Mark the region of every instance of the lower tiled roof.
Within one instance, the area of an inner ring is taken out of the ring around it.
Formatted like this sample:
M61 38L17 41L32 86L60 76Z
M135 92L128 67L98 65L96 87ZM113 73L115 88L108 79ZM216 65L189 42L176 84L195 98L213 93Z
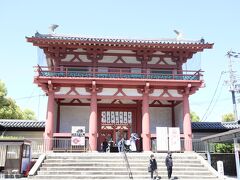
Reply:
M27 120L17 120L1 119L0 122L0 128L6 128L11 129L15 128L18 129L44 129L45 127L45 121ZM240 124L233 122L192 122L192 130L194 131L203 130L207 131L222 130L230 130L240 128Z
M45 128L45 121L28 120L13 120L5 119L1 119L0 122L0 126L1 126L5 128L26 128L24 129L28 128L41 129Z
M239 124L235 122L192 122L192 129L195 130L230 130L240 128L240 124Z

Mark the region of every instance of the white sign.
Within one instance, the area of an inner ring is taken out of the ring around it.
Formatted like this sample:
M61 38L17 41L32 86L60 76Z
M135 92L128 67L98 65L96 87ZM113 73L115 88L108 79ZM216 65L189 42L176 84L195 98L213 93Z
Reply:
M240 144L238 143L234 143L235 152L236 151L240 151Z
M221 161L217 161L217 168L218 172L220 175L224 175L224 169L223 162Z
M104 124L131 124L132 122L132 112L112 111L102 111L101 114L101 123Z
M169 150L172 151L179 151L181 150L180 137L180 129L177 127L171 127L168 129L169 135Z
M85 146L85 126L72 126L72 130L71 145L74 146Z
M168 128L166 127L156 127L156 135L157 147L157 151L168 151Z

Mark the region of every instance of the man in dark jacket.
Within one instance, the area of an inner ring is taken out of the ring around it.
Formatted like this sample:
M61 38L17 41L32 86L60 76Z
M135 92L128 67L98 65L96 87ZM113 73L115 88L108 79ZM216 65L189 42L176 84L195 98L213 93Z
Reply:
M157 174L156 175L156 179L160 179L158 177L157 167L157 163L155 158L153 154L150 156L150 163L151 175L151 179L155 179L153 177L153 173Z
M168 179L171 179L172 171L173 164L172 155L169 151L168 154L165 160L165 164L167 168L168 174Z

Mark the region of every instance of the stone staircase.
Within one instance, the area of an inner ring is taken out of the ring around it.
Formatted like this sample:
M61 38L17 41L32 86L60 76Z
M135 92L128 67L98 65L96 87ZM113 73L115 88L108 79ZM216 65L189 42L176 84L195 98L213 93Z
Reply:
M96 179L129 179L129 176L124 159L123 153L53 153L51 154L47 154L45 159L36 175L28 178L33 179ZM177 179L200 179L208 180L219 179L214 174L212 169L206 166L206 163L202 163L201 157L195 153L175 153L172 155L174 164L173 169L172 179L174 177ZM147 172L147 168L149 163L149 159L150 153L127 153L127 155L131 170L133 178L138 180L143 179L150 179L150 173ZM155 156L158 163L158 173L161 179L167 179L167 171L165 165L165 161L166 153L156 153Z

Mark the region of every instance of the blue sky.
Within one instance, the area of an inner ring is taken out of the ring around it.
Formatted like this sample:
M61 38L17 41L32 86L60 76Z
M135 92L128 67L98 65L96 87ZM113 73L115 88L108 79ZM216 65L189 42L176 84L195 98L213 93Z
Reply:
M44 0L40 1L26 0L19 1L9 0L0 0L0 47L1 51L0 62L0 78L5 82L8 89L8 95L14 98L20 107L33 109L41 120L45 118L46 101L46 97L36 97L43 93L33 82L34 73L33 68L37 63L37 49L25 41L25 36L32 36L37 30L41 33L48 33L48 28L50 24L57 24L60 26L55 32L62 34L86 36L109 37L114 37L154 39L159 38L175 38L173 30L176 29L184 33L184 38L189 39L197 40L204 36L205 41L215 43L213 49L204 51L201 55L201 64L204 71L205 88L201 89L194 95L190 99L191 110L196 112L201 117L204 115L214 93L221 71L227 71L227 61L226 52L231 49L240 52L240 45L239 40L240 26L239 22L240 16L239 9L240 5L240 1L232 0L225 1L223 0L203 0L199 1L185 0L178 1L170 0L166 1L140 0L123 0L119 1L109 0L81 1L77 0L59 1L54 0L50 1ZM222 114L232 112L231 96L226 85L222 87L223 82L227 79L228 75L224 74L219 86L216 96L218 100L211 112L207 117L207 121L220 121ZM240 63L236 63L237 69L240 72ZM240 115L240 103L238 105L238 111ZM23 97L35 96L31 98L25 98Z

